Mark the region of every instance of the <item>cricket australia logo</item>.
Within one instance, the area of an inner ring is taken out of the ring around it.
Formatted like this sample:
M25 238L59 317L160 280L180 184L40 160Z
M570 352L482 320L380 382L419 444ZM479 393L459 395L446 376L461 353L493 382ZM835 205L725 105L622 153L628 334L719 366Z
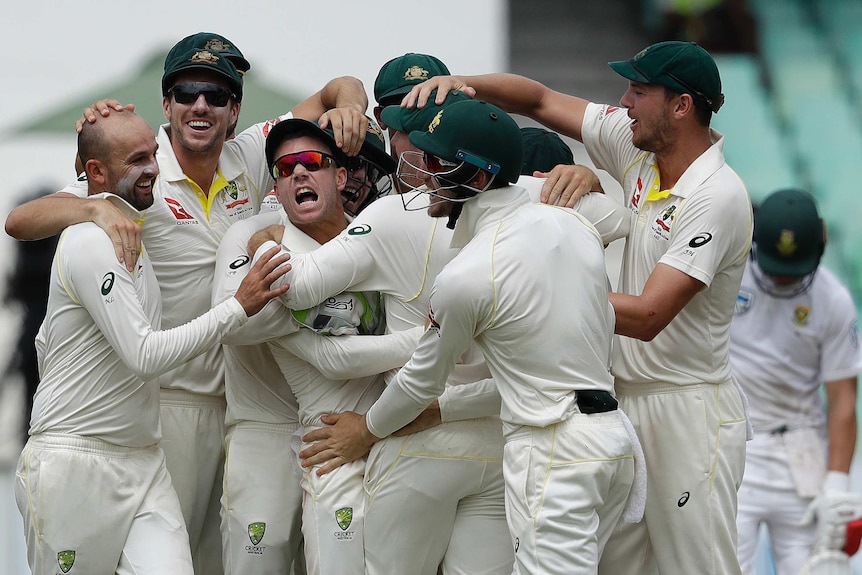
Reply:
M807 325L810 312L810 307L800 305L795 307L794 314L794 324L801 326Z
M71 570L73 566L75 561L76 553L74 550L67 550L65 551L59 551L57 558L59 567L62 573L67 573Z
M256 522L248 525L248 535L252 545L257 545L260 543L264 536L266 528L266 524L263 522Z
M335 511L335 518L338 525L343 531L346 531L352 523L353 515L353 507L345 507L339 509Z
M419 82L427 80L429 77L429 71L417 65L414 65L407 69L402 77L406 81L414 81Z

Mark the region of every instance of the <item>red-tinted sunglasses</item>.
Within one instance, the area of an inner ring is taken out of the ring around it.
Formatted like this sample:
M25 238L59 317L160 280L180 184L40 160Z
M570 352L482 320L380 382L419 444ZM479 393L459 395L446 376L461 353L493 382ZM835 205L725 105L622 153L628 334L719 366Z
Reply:
M169 91L173 96L175 101L180 104L187 105L192 104L197 101L198 97L203 94L207 103L211 106L219 107L223 107L227 105L231 97L236 97L231 91L224 87L217 84L206 82L185 82L173 86Z
M274 161L271 172L274 179L281 177L288 177L292 175L297 164L302 164L306 170L313 172L325 168L329 168L335 164L335 160L331 155L317 151L302 151L283 155Z

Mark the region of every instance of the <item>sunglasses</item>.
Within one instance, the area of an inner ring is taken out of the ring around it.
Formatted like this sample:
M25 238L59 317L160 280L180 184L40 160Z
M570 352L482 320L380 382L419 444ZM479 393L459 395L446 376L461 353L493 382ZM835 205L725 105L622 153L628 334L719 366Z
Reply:
M231 91L221 85L205 82L185 82L173 86L168 92L173 95L175 102L185 105L192 104L197 101L198 97L203 94L208 105L218 107L223 107L227 105L230 99L236 97Z
M275 180L281 177L288 177L292 175L297 164L302 164L306 170L313 172L333 166L335 163L334 159L331 155L317 151L304 151L294 153L286 154L276 159L272 167L271 174Z

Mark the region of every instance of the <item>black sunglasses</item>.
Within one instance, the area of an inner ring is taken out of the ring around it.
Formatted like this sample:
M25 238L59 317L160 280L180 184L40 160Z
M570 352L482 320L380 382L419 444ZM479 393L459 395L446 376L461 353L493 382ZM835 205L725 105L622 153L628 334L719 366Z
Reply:
M217 84L206 82L184 82L186 83L175 84L169 91L177 103L185 105L190 105L197 101L198 97L203 94L207 103L211 106L222 107L226 106L232 96L235 100L236 97L230 90Z

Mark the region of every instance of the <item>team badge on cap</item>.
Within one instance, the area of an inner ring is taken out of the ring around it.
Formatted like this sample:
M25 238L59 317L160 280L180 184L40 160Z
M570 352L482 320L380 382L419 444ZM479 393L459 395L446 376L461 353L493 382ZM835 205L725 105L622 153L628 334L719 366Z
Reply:
M405 72L403 78L406 81L412 81L419 82L427 80L429 77L429 71L417 65L415 65L408 68Z
M432 120L428 127L428 132L433 133L435 128L440 124L444 109L441 109L435 116Z
M795 239L795 235L793 230L783 229L776 244L776 248L779 253L786 257L792 256L797 251L797 245Z
M221 39L213 38L204 44L204 49L219 52L223 52L231 49L231 45L224 43Z
M216 65L219 59L219 57L212 52L206 50L194 53L190 60L192 62L199 63L203 63Z

